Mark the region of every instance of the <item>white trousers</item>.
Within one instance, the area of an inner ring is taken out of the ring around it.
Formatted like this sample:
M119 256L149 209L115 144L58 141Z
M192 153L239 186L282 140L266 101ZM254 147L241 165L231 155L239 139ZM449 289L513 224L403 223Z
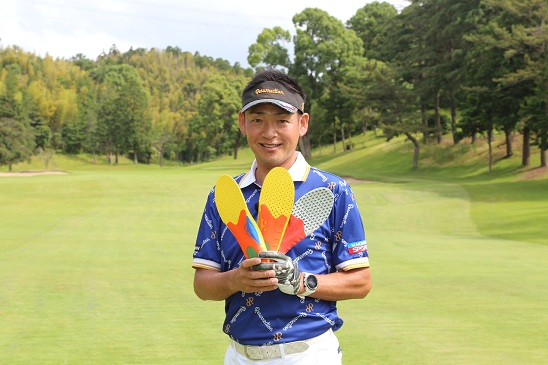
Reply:
M306 351L281 357L261 360L254 360L248 359L245 355L238 353L232 345L229 346L225 354L224 365L313 365L342 365L342 352L340 351L339 342L332 329L321 335L322 339L313 342Z

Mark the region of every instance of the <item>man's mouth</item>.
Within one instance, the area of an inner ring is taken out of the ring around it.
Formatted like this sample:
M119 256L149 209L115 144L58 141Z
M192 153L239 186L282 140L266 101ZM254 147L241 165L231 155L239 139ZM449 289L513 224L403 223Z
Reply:
M281 146L281 144L260 144L264 147L267 148L275 148Z

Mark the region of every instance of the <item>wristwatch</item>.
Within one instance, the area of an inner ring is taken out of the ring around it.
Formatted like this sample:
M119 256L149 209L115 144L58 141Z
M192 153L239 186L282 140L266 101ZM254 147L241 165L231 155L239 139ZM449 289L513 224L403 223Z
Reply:
M298 297L305 298L304 297L314 293L317 289L318 285L318 281L316 276L312 274L308 273L304 273L304 279L303 277L305 291L302 293L297 295L300 296Z

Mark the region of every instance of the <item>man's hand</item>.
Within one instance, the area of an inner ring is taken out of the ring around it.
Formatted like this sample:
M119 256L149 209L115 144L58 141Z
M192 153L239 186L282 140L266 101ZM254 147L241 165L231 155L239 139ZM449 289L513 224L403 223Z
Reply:
M277 281L273 272L269 271L258 272L252 269L261 261L256 257L254 258L244 260L238 268L234 270L230 270L233 272L232 281L237 291L241 291L249 293L254 292L259 292L275 290L277 286Z
M278 280L278 286L281 291L287 294L295 295L299 292L301 284L301 275L298 268L298 264L293 262L291 258L277 251L261 251L259 254L259 258L272 260L272 262L262 262L259 264L252 267L255 270L263 271L268 270L274 270L276 277Z
M207 300L224 300L238 292L243 292L247 293L273 291L278 289L277 283L278 281L275 276L275 272L271 270L263 271L252 270L252 267L261 263L261 259L257 257L243 260L237 268L223 272L199 268L196 269L194 279L194 288L195 292L200 299Z

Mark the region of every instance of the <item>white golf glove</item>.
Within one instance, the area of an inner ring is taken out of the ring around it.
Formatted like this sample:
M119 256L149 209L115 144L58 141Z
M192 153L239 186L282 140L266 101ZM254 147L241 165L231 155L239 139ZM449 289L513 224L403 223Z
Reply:
M300 272L298 268L298 264L293 262L291 258L277 251L261 251L258 255L259 258L273 260L273 262L263 262L257 265L253 266L253 270L273 270L275 271L279 289L283 292L290 295L297 295L300 288L301 281Z

